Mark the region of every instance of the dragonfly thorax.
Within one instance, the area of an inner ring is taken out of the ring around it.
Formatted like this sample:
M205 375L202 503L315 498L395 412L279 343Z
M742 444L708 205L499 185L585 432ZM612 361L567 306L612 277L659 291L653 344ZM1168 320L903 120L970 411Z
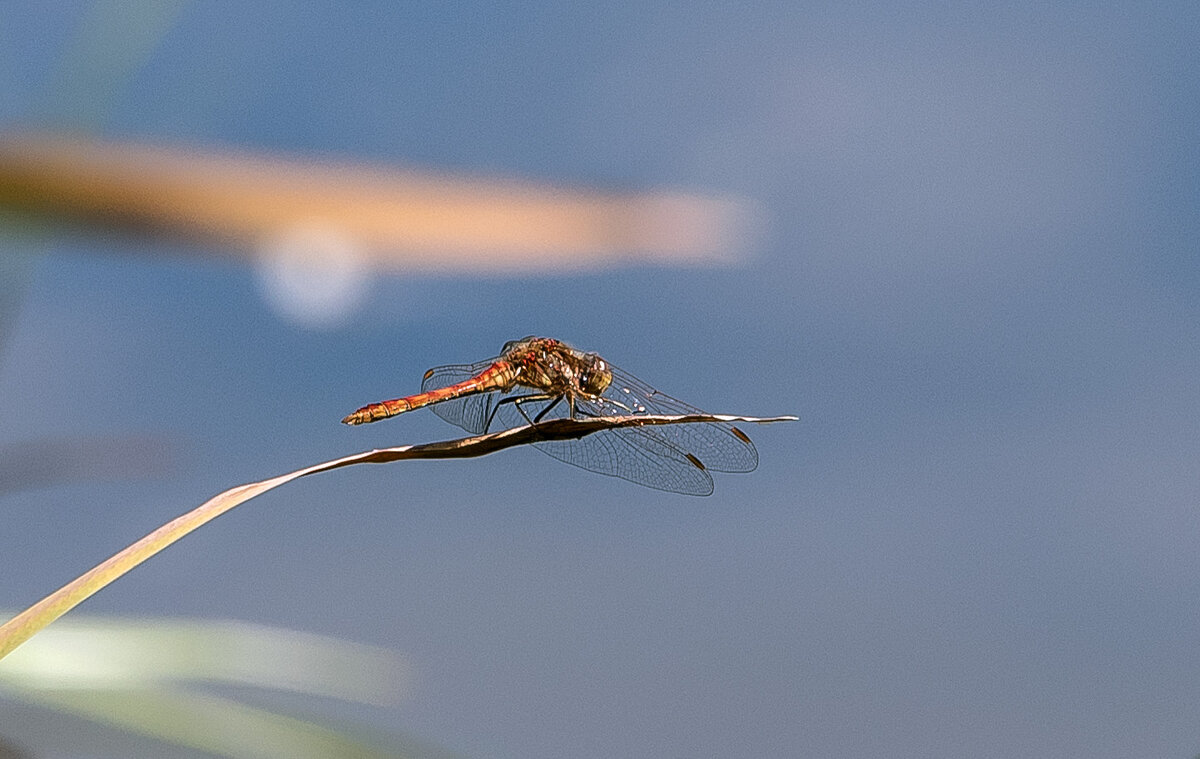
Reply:
M560 341L549 338L528 337L522 340L507 342L502 352L505 360L521 368L517 383L555 395L597 397L607 390L613 379L613 373L607 362L597 354L579 351Z

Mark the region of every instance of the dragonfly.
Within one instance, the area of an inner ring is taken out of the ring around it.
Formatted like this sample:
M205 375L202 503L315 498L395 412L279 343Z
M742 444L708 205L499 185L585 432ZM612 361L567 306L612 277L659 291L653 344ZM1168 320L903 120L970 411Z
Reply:
M424 373L421 393L367 405L341 419L345 424L358 426L428 406L441 418L473 434L537 423L548 419L638 415L685 415L705 412L658 391L594 353L580 351L556 339L532 336L506 343L499 356L475 363L438 366ZM602 430L578 439L534 442L534 446L548 455L581 468L659 490L692 495L710 495L715 487L710 472L751 472L757 467L758 454L749 437L740 428L724 422L695 423L620 427Z

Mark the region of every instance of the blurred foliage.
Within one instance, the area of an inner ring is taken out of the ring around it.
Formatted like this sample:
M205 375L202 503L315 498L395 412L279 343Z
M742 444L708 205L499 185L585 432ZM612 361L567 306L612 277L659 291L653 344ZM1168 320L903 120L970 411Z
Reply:
M449 757L448 752L398 736L369 735L367 730L318 718L298 718L207 691L236 685L238 695L250 696L255 690L295 692L306 696L377 705L394 702L406 692L410 674L402 657L388 650L316 635L237 622L181 621L143 621L74 617L45 632L9 656L0 667L0 694L10 700L43 707L159 741L225 757ZM27 737L43 747L39 736Z

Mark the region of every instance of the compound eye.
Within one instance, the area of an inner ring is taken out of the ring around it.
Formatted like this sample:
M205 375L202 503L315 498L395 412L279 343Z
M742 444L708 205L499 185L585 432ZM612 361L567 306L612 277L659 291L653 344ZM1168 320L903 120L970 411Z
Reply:
M593 365L583 370L580 375L580 387L586 392L593 394L598 394L604 391L609 381L607 364L604 361L597 359Z

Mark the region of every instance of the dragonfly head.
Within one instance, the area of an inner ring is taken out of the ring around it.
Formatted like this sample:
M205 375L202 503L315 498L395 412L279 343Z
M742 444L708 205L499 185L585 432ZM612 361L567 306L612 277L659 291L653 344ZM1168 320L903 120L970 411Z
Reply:
M580 390L588 394L595 396L604 392L612 382L613 374L606 362L596 354L587 354L587 361L578 376Z

